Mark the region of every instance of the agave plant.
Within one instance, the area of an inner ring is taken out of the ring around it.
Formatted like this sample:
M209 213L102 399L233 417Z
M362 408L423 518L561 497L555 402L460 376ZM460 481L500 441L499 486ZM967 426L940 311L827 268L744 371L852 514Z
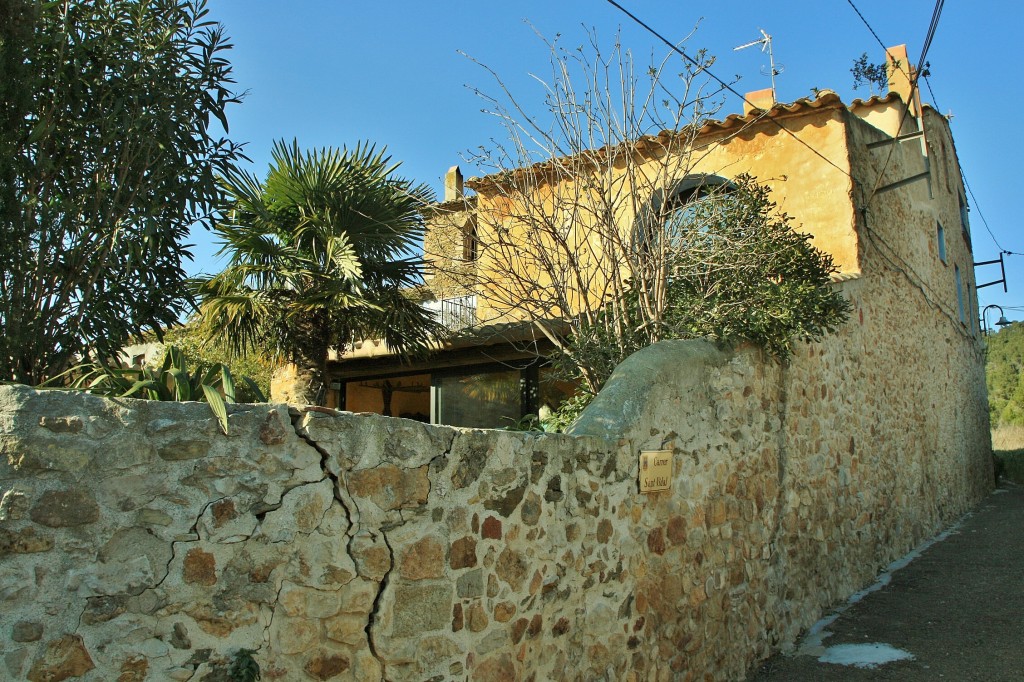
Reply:
M168 345L159 367L126 368L113 368L101 362L90 362L77 365L40 386L42 388L56 388L81 391L109 397L130 397L161 401L192 401L207 402L218 421L223 432L228 434L227 403L235 403L235 382L227 366L222 363L215 363L207 367L200 364L193 373L189 373L183 353L176 346ZM261 401L266 400L255 383L248 377L241 378Z

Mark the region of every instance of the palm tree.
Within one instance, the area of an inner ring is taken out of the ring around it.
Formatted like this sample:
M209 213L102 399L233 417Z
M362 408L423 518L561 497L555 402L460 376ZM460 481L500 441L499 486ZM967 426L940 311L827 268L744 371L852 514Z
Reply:
M422 260L412 255L423 234L422 210L434 199L430 189L394 176L400 163L368 144L358 144L354 150L325 148L308 152L300 151L297 143L275 142L269 172L263 183L255 175L236 170L223 179L229 199L215 228L223 244L219 253L230 256L229 265L219 274L195 280L207 337L225 340L236 353L268 345L293 365L298 377L293 401L322 404L326 397L328 349L341 349L358 338L383 339L394 352L406 355L424 351L442 330L431 313L418 305L407 293L422 282Z

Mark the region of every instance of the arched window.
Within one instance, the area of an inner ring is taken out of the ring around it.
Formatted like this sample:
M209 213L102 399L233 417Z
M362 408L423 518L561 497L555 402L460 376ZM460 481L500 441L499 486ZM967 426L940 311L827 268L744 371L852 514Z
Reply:
M669 189L656 191L651 199L648 211L640 217L634 231L634 242L642 253L648 253L665 246L684 248L688 241L709 234L717 216L721 215L730 200L730 193L733 186L727 179L712 174L687 175L676 182Z

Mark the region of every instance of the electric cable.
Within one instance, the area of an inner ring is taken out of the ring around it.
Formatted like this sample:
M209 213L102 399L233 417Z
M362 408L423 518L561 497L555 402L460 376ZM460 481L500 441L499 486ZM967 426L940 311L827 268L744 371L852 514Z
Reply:
M907 73L898 62L894 62L895 67L903 71L910 81L909 101L905 102L906 106L897 129L897 135L902 130L910 111L910 106L919 90L919 79L924 67L927 54L937 29L940 16L945 0L937 0L926 35L921 55L918 61L917 70ZM865 204L869 205L877 193L886 170L892 158L895 146L890 146L888 153ZM851 6L874 37L885 50L884 45L876 32L857 7L852 0L847 0L848 4ZM921 128L923 132L923 121Z
M944 0L936 0L936 3L925 39L923 45L922 52L917 67L917 75L922 72L928 52L937 29L939 20L944 4Z
M754 110L761 109L730 85L718 77L709 69L700 65L697 61L693 59L680 48L626 9L615 0L605 0L662 42L692 65L702 70L706 73L721 86L739 98ZM854 179L850 173L825 156L775 119L769 116L768 120L772 121L779 129L785 132L817 156L848 177L853 181Z
M937 99L930 83L930 80L928 76L928 70L926 64L926 70L922 74L932 100L932 104L936 111L941 111L941 108L938 104Z
M921 278L886 240L879 235L873 233L865 223L868 238L873 243L877 241L885 246L906 268L899 267L876 246L876 251L894 269L900 272L915 286L919 289L927 302L951 320L957 322L956 318L931 298L941 299L924 282ZM700 66L681 49L623 7L615 0L606 1L661 41L694 66ZM857 182L849 172L841 168L777 121L771 119L778 127L791 135L795 140L844 174L854 182ZM936 30L943 0L939 0L933 13L926 39L929 46ZM869 204L877 192L879 183L892 156L894 146L890 146L886 160L865 205ZM753 104L733 88L716 76L708 69L703 70L723 87L754 108ZM848 0L879 42L884 45L851 0ZM905 108L897 132L902 129L910 110L909 101ZM909 97L912 101L917 87L917 78L910 78L911 89ZM862 212L866 213L866 208L861 208ZM926 52L922 53L922 62Z
M852 0L847 0L848 3L858 16L881 47L884 51L888 49L887 47L873 28Z
M970 197L974 203L974 206L978 213L986 230L999 251L1003 254L1012 255L1019 255L1005 249L999 242L990 228L984 215L981 211L980 206L969 184L962 167L960 167L960 173L965 187Z
M860 10L854 3L853 0L846 0L851 7L874 38L885 54L888 55L888 48ZM912 79L910 74L899 61L893 60L893 65L907 76L908 80Z

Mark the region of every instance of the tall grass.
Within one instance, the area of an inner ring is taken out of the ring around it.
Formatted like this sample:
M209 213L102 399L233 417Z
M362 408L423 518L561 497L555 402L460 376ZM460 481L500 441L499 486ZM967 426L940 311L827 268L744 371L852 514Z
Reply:
M1020 450L1024 449L1024 426L1018 425L1013 425L1009 426L1001 426L992 430L992 446L994 451L1005 451Z

